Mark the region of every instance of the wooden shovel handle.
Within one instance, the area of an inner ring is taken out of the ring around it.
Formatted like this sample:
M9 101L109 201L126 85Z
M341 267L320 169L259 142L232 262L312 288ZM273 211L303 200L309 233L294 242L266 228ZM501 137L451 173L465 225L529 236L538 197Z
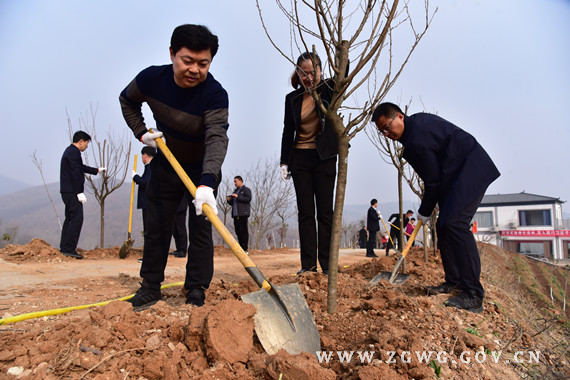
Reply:
M133 206L134 195L135 183L134 178L132 182L131 193L130 203L129 216L128 239L132 238L131 237L132 224ZM135 154L134 157L134 169L132 170L136 171L137 165L137 154Z
M241 263L248 273L257 284L268 292L272 291L272 286L255 264L243 250L239 244L212 209L208 204L203 204L202 208L203 212L224 240ZM154 139L158 146L188 190L195 199L196 187L193 183L177 160L161 138Z

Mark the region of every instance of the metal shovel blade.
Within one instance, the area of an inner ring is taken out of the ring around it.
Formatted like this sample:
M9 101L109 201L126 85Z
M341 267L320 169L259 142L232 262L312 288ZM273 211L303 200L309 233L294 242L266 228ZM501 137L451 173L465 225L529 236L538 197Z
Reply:
M256 306L257 312L254 317L256 334L264 349L270 355L277 353L280 349L284 349L291 354L298 354L302 352L308 352L314 355L321 349L319 333L311 312L298 284L294 283L282 286L273 286L274 290L278 293L278 297L273 297L263 289L259 291L242 295L241 299L245 302ZM288 313L283 312L282 306L286 307ZM284 305L280 305L276 298L280 299ZM287 313L291 318L291 321L287 317Z
M406 274L399 274L399 269L411 247L412 244L422 224L422 220L419 220L406 245L402 252L400 257L396 263L392 272L380 272L368 283L372 286L377 285L382 279L386 280L392 284L400 285L407 281L410 276Z
M121 259L125 259L128 255L128 254L134 243L134 240L131 240L129 235L129 237L123 244L120 249L119 254L119 258Z
M379 272L369 283L369 285L374 286L378 284L381 280L385 280L389 282L392 275L392 273L390 272ZM400 285L407 281L409 279L410 275L406 274L397 274L395 278L392 283L396 285Z

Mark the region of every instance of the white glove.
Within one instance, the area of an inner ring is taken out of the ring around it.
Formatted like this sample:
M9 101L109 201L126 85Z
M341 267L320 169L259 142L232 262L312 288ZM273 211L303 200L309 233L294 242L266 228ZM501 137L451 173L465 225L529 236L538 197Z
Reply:
M381 219L382 219L382 215L380 211L381 210L377 210L378 217Z
M207 186L202 185L198 187L196 191L195 198L193 201L196 209L196 215L202 215L203 212L202 208L203 204L207 204L211 207L215 214L218 214L217 203L213 193L213 189Z
M158 131L154 131L150 132L150 131L146 133L141 137L141 142L145 144L156 149L158 148L157 144L155 140L157 138L162 138L164 142L166 142L162 132Z
M107 169L106 167L100 167L102 168L98 168L98 173L108 170Z
M418 213L417 212L417 216L419 220L421 220L423 225L426 225L427 223L431 218L431 216L425 216Z
M80 203L81 202L82 204L86 203L87 199L84 193L80 193L76 195L78 196L77 197Z
M290 179L291 178L291 174L289 170L288 169L288 165L281 165L280 167L281 173L281 177L283 181L286 181Z
M131 178L133 179L135 175L136 177L137 173L137 172L133 170L131 174Z

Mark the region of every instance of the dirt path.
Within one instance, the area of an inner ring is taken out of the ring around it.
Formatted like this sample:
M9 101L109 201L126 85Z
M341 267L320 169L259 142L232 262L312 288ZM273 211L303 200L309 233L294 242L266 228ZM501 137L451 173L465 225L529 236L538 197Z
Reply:
M124 260L120 260L116 258L90 258L87 254L84 260L69 259L64 257L46 262L29 261L18 263L10 262L0 258L0 272L2 276L0 283L0 293L15 288L22 290L36 287L41 284L49 283L52 288L54 283L75 280L79 281L86 278L109 277L116 276L120 273L135 277L139 275L140 264L137 260L138 257L130 257ZM267 253L261 252L250 256L266 276L283 275L289 274L294 275L300 267L298 250L284 250ZM225 252L221 255L216 255L214 262L214 280L221 279L238 282L249 278L238 260L229 252ZM185 273L186 258L176 258L170 255L167 266L165 276L176 281L183 281ZM340 253L339 261L340 265L350 265L365 260L365 249L343 249Z

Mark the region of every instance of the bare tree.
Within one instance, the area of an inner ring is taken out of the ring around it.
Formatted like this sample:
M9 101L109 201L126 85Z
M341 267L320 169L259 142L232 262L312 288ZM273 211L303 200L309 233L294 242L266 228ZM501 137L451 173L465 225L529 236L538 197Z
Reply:
M85 157L87 166L92 162L95 167L106 167L106 171L96 176L86 176L87 184L88 188L92 191L100 207L100 247L104 248L105 212L105 202L107 197L114 191L120 188L124 182L129 168L131 145L130 141L125 144L126 139L125 132L118 133L110 128L107 132L107 137L102 140L98 137L96 125L97 106L91 104L89 112L81 113L78 123L81 130L83 130L91 136L91 149L88 149ZM67 114L69 135L71 140L74 129L69 114ZM122 131L126 131L123 127Z
M315 51L313 43L318 43L324 48L328 70L335 84L330 105L324 105L315 89L311 92L316 104L334 128L338 138L339 150L338 171L329 268L327 309L330 314L337 310L337 284L338 254L341 235L341 225L347 177L349 145L351 139L368 124L371 112L383 99L399 77L415 49L426 32L435 13L430 14L428 0L425 0L422 12L425 16L421 29L417 31L407 1L400 5L399 0L387 1L366 0L349 2L342 0L291 1L288 7L280 0L276 0L276 4L289 22L291 38L288 52L279 47L272 37L263 17L260 0L256 0L262 24L271 43L282 55L294 65L296 56L305 51ZM400 55L398 50L394 48L395 39L400 40L403 25L409 25L409 41L407 52ZM359 88L369 100L362 106L351 106L343 104L350 95L356 99ZM384 70L383 74L377 75L378 70ZM351 70L347 71L350 62Z
M282 199L279 200L280 205L277 209L275 213L277 218L279 227L278 226L279 238L280 238L279 247L282 248L285 246L285 241L289 225L288 225L287 221L297 214L297 210L295 200L295 194L293 188L292 181L288 181L280 185L283 187L283 188L279 195Z
M400 225L398 226L399 232L399 245L398 247L401 251L404 240L404 234L405 228L404 224L403 195L403 180L405 179L414 192L415 189L414 184L419 180L423 189L423 184L415 172L403 157L404 147L397 141L389 139L377 130L375 129L371 132L366 131L367 135L373 144L377 149L382 159L396 168L397 172L399 216ZM404 261L401 267L404 274L406 271L406 262ZM405 113L407 114L408 105L405 105ZM421 194L417 195L421 198Z
M43 165L41 160L37 158L36 152L35 150L31 157L34 164L38 169L42 178L43 183L47 194L51 204L61 230L62 229L62 225L58 214L54 203L49 192L45 179L43 175Z
M388 163L393 165L397 169L398 177L399 208L401 224L403 224L403 205L402 180L405 180L411 191L422 201L424 194L424 184L422 180L413 169L403 158L404 147L399 142L389 139L377 130L366 130L367 136L379 152L383 160ZM423 226L424 244L424 258L427 263L427 240L428 228L426 224ZM435 222L437 218L438 207L432 213L430 222L431 228L435 229ZM411 101L403 107L406 115L408 113ZM403 239L403 228L400 231L400 239ZM402 269L405 271L405 261ZM434 248L436 246L434 241Z
M251 169L247 171L247 176L248 186L252 192L251 211L249 220L255 249L259 249L262 238L271 230L277 227L282 228L291 212L287 210L291 208L293 188L291 184L287 182L283 182L274 167L278 166L276 157L270 159L260 160Z
M231 194L233 191L233 177L224 177L218 187L217 203L217 207L219 211L219 215L224 225L229 228L227 223L228 219L228 214L231 218L231 213L232 207L227 201L226 196ZM227 244L223 240L219 234L215 234L216 243L224 245Z
M343 219L342 228L342 237L340 246L343 248L352 248L358 244L358 233L362 225L360 221L354 221L347 224Z

